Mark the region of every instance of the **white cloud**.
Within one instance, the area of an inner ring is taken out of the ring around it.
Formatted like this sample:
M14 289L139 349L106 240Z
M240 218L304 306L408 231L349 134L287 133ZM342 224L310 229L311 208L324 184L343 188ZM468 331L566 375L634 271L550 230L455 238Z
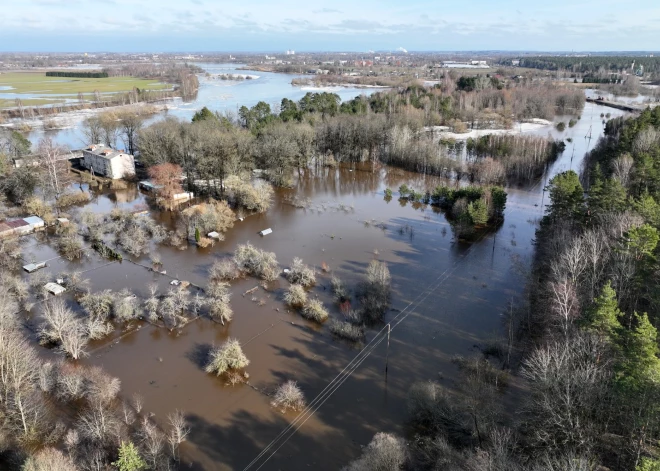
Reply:
M654 49L660 41L660 9L655 0L638 0L632 5L613 0L602 0L595 11L587 2L556 0L550 4L517 0L471 0L461 3L432 0L410 0L404 3L374 0L353 1L343 0L309 2L300 0L248 0L244 2L215 2L207 0L61 0L11 0L13 4L0 18L0 37L9 38L13 35L26 35L43 42L44 47L56 47L60 35L96 37L118 32L134 37L157 40L162 34L169 41L179 39L183 48L190 48L199 37L221 40L225 49L240 48L239 38L262 38L261 49L271 49L274 40L285 41L296 35L306 35L306 42L296 49L333 49L327 38L332 38L339 44L356 44L355 49L372 48L396 48L402 41L411 49L534 49ZM90 28L70 28L74 20L90 23Z

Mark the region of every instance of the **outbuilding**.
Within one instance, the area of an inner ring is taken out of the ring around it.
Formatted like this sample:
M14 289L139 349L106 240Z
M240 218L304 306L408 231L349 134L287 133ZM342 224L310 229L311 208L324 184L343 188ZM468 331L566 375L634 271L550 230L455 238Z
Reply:
M26 272L31 273L32 273L38 270L46 267L46 262L40 262L36 263L33 263L23 266L23 268Z
M66 288L56 283L50 282L44 286L44 289L50 293L55 295L59 295L65 292Z
M9 221L5 223L13 230L14 235L22 235L29 234L33 230L28 223L22 219L18 219L20 220Z
M45 225L44 220L37 216L31 216L23 219L30 227L32 231L36 231L37 230L45 227Z

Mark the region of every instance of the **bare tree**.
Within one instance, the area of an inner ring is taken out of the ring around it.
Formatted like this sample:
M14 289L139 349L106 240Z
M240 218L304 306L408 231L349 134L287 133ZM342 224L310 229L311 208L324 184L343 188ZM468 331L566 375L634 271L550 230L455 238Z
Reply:
M569 333L574 322L579 314L579 302L574 287L566 278L559 281L550 283L551 296L551 309L554 315L556 321L559 325L565 336L568 337Z
M111 409L99 402L93 404L78 417L77 426L80 436L96 444L105 446L110 445L115 446L119 444L119 440L121 436L121 422Z
M44 448L34 455L30 456L23 464L22 471L76 471L79 469L71 458L63 454L61 451L54 448Z
M73 311L68 308L65 301L61 298L55 298L47 300L43 305L44 307L42 314L44 321L39 330L39 335L43 342L60 344L63 338L71 329L73 324L78 322Z
M526 406L526 416L525 428L532 442L545 447L549 450L588 450L603 432L602 427L606 422L602 416L605 409L603 405L607 399L607 383L610 373L607 346L600 337L586 333L579 332L568 340L563 339L537 349L524 361L521 375L529 381L532 395Z
M37 152L37 158L40 165L45 171L47 187L50 193L57 199L73 181L68 168L68 159L69 153L67 149L57 144L50 138L44 138L39 141Z
M629 187L631 171L634 165L634 161L631 156L627 154L623 154L617 158L612 162L613 172L614 177L625 187Z
M119 116L119 126L121 138L126 146L129 154L134 155L137 148L137 141L139 132L143 124L143 117L135 110L128 110L123 112Z
M181 411L178 410L168 416L168 420L170 424L170 432L168 436L168 441L173 459L178 460L178 451L179 445L185 441L190 431L184 415Z
M132 403L135 410L137 414L140 414L142 410L144 403L144 399L140 394L136 393L132 395Z
M45 341L59 344L62 351L74 359L78 359L86 354L84 350L88 342L88 334L86 326L75 315L66 305L63 299L56 298L45 303L45 307L43 313L45 321L40 330L40 336Z
M385 433L377 433L359 458L343 469L343 471L356 471L395 470L402 469L408 458L408 452L404 440L397 436Z
M103 129L100 120L98 116L93 116L84 120L82 124L82 132L85 137L87 142L84 144L90 145L94 145L102 143L103 135Z
M148 464L151 469L159 469L158 465L162 458L163 451L165 446L165 437L155 424L146 417L144 417L141 423L141 427L138 433L140 438L140 447L145 458Z

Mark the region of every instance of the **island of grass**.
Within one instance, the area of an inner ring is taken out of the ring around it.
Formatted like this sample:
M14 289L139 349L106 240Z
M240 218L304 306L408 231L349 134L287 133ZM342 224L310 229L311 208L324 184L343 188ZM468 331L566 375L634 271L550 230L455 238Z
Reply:
M23 106L37 106L57 104L80 100L80 93L86 102L95 101L95 93L98 92L103 98L122 92L128 92L134 89L153 91L171 90L173 88L171 84L162 83L156 79L147 79L123 76L119 77L95 78L60 77L47 76L45 71L39 72L16 72L0 73L0 108L9 108L16 107L16 99L20 99Z

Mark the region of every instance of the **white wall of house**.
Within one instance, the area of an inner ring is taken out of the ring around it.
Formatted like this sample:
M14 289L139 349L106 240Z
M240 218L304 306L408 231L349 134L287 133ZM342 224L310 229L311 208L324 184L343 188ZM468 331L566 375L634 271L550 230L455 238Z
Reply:
M135 175L135 167L133 155L121 153L110 158L84 150L82 166L91 171L93 169L94 173L112 179L119 179Z

